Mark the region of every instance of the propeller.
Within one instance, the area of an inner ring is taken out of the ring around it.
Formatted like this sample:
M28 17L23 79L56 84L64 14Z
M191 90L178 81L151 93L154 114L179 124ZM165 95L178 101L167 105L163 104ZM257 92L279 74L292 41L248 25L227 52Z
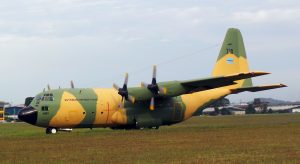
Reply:
M154 97L159 96L157 95L161 94L165 95L167 92L166 88L164 87L158 86L158 85L156 81L157 68L155 64L153 67L153 71L152 80L151 84L148 84L144 82L141 83L141 86L148 89L153 93L153 97L151 99L150 105L149 109L152 110L156 109L155 108L155 102Z
M121 89L118 85L114 84L113 83L113 88L115 88L118 92L119 95L122 96L122 101L120 107L123 108L124 100L124 99L132 103L136 102L135 101L135 98L132 96L128 94L127 83L128 85L128 72L127 74L126 72L125 77L124 83L122 88Z

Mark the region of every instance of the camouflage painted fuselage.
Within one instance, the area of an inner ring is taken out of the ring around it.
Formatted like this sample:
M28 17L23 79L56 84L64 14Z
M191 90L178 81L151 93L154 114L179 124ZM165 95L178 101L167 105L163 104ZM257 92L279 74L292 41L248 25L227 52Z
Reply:
M229 89L216 89L179 96L171 98L157 98L155 111L149 110L149 101L143 101L133 104L129 102L125 102L124 108L118 108L122 97L113 89L59 89L39 93L32 102L31 105L38 112L37 120L35 125L42 127L69 128L83 128L104 127L123 128L148 127L154 127L164 125L169 125L180 122L189 118L197 111L216 100L229 94ZM49 99L45 98L44 95L53 95L53 97Z
M252 86L251 76L252 77L268 74L264 72L249 72L249 68L243 41L241 33L238 29L230 28L227 32L213 72L213 76L208 78L185 81L174 81L157 83L158 87L164 88L164 93L155 94L151 89L143 87L128 88L124 87L126 92L125 97L131 96L131 100L135 99L137 101L125 101L124 106L120 105L122 101L121 92L113 89L59 89L46 91L36 95L31 104L19 113L19 118L22 120L37 126L46 127L46 134L53 130L51 133L55 133L58 128L89 128L100 127L123 128L131 128L158 127L162 125L169 125L181 122L193 116L194 113L203 109L215 101L230 94L234 94L246 91L255 92L270 89L285 87L285 85L280 84L260 86ZM154 105L150 105L149 111L149 104L152 104L155 96L155 111Z

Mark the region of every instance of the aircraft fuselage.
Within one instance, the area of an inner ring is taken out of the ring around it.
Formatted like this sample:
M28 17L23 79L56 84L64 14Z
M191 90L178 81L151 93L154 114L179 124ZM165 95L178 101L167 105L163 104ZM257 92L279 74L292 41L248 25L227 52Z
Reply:
M200 97L195 93L171 98L157 98L155 110L149 110L149 101L136 102L135 105L129 102L125 102L124 107L119 107L122 102L121 98L114 89L58 89L40 93L34 98L29 107L36 112L36 119L28 123L38 126L43 127L68 128L89 128L100 127L123 128L133 128L156 127L163 125L171 125L182 121L192 116L195 111L202 108L217 99L215 98L211 99L206 96L205 101L197 100L198 103L187 102L192 99L186 96ZM217 94L216 97L225 96L222 94Z

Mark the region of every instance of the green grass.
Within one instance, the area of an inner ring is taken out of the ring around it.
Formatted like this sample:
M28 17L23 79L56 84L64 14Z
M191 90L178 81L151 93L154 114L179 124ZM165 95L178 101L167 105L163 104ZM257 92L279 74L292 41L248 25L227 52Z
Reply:
M280 114L276 115L259 115L237 116L195 117L185 122L175 125L167 127L162 127L158 130L133 130L129 131L123 130L97 129L92 130L86 129L75 129L72 133L63 132L53 135L46 135L44 129L32 126L24 123L4 124L0 124L0 163L300 163L300 114Z

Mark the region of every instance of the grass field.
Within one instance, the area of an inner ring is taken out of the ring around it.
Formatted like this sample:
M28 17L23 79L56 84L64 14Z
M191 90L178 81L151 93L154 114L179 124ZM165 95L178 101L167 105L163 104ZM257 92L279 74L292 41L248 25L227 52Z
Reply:
M237 116L195 117L185 122L175 125L167 127L162 127L158 130L133 130L129 131L123 130L97 129L92 130L88 129L75 129L72 133L63 132L53 135L46 135L43 128L34 127L24 123L4 124L0 124L0 163L118 163L216 163L300 163L300 114L285 114L281 115L259 115Z

